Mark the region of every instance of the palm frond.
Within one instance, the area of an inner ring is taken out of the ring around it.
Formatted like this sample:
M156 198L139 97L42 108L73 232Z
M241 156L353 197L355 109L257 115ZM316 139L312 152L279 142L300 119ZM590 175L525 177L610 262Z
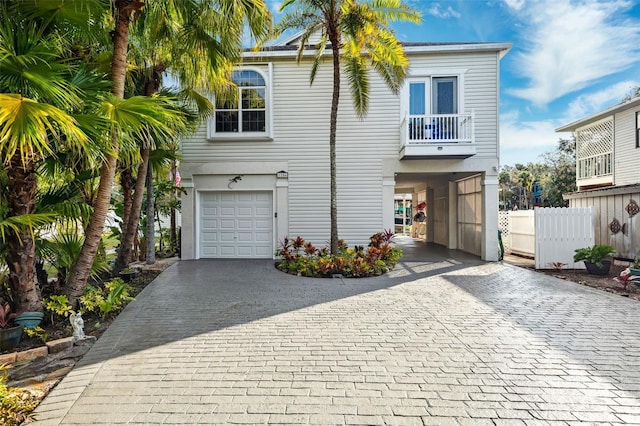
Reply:
M345 65L346 74L349 84L355 110L359 118L363 118L367 113L369 102L369 89L370 85L368 73L368 67L361 57L351 56L346 58Z
M56 214L52 213L35 213L33 214L26 214L24 215L0 218L0 240L5 241L8 233L13 233L18 235L26 230L32 234L35 228L44 226L55 222L56 218Z
M71 144L86 145L89 140L74 118L65 112L51 105L37 102L19 95L9 94L0 94L0 151L4 156L1 160L5 162L17 153L21 156L23 163L34 153L41 157L54 153L55 145L67 146Z

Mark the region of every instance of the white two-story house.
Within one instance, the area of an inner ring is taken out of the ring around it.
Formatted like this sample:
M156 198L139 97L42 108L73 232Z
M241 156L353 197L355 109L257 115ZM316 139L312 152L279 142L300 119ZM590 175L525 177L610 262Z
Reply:
M557 132L573 132L576 142L576 182L578 191L563 196L570 201L570 207L593 207L595 215L595 243L615 246L617 257L630 259L640 256L640 189L640 96L559 128Z
M499 147L498 140L499 67L501 58L512 46L508 43L408 43L404 49L410 60L410 73L400 94L392 94L377 75L372 72L369 113L362 121L356 117L346 82L341 91L337 135L338 234L349 244L367 244L370 235L394 227L394 193L412 194L414 200L426 202L426 232L423 239L454 249L463 250L489 260L498 260L497 221ZM186 195L182 197L182 258L272 258L282 238L300 236L320 247L326 245L330 234L329 119L332 91L332 72L330 59L320 68L313 85L309 85L310 60L297 65L295 40L258 51L247 51L233 75L238 91L237 100L216 99L216 114L191 137L182 142L181 176Z

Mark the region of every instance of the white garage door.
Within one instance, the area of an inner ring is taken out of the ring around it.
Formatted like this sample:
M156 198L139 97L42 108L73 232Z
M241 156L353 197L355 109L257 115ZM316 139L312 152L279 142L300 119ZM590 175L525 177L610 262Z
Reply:
M202 192L201 196L200 219L200 258L273 258L273 211L272 192Z

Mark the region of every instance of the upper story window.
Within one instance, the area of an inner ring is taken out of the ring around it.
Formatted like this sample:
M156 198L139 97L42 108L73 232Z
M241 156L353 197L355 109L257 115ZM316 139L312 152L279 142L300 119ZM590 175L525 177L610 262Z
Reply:
M455 75L450 77L436 77L412 78L409 82L409 115L458 114L458 79Z
M237 138L258 138L269 137L269 87L267 77L260 71L256 69L238 69L232 73L232 80L236 85L234 96L217 97L215 101L215 114L209 129L209 137L222 139Z

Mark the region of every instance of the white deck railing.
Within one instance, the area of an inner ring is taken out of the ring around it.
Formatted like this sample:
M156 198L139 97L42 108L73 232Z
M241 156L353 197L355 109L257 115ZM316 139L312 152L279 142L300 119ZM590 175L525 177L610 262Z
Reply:
M467 114L451 114L429 115L409 115L404 118L401 125L401 145L450 144L470 144L475 142L474 135L474 112Z
M612 152L606 152L584 158L578 160L577 165L578 174L577 179L586 179L612 175Z

